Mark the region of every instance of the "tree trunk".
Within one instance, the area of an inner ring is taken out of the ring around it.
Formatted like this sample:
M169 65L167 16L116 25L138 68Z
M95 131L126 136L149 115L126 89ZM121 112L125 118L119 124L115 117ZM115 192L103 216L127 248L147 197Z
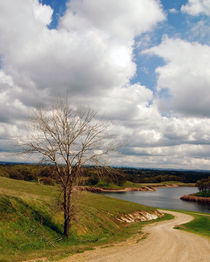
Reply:
M69 238L70 223L70 219L67 218L64 222L64 235L67 237L65 238Z
M71 188L70 190L66 189L64 189L64 235L68 238L69 238L69 234L71 218L70 210L71 202Z

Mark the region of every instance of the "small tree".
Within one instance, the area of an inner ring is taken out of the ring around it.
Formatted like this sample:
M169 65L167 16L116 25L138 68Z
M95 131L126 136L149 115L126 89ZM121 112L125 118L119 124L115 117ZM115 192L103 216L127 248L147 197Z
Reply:
M71 210L72 206L72 193L74 186L78 184L81 173L82 166L90 164L97 166L102 166L101 157L109 152L111 148L107 134L107 126L106 126L95 118L96 113L89 109L87 110L82 109L78 110L73 110L67 103L63 101L46 109L36 109L33 114L32 117L29 136L24 143L24 151L28 153L37 153L42 156L42 160L45 162L49 162L54 165L56 177L61 186L63 195L64 223L64 233L67 238L69 237L69 231L72 218L72 214Z
M196 183L196 187L198 187L199 191L202 192L209 192L210 190L210 177L207 177L209 178L198 180Z

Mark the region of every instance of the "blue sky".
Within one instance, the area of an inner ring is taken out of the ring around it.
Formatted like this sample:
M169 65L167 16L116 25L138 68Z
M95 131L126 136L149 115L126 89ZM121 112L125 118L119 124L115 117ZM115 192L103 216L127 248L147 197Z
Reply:
M0 161L9 160L24 161L10 152L16 151L17 137L21 138L27 133L23 127L28 123L28 115L38 103L44 105L52 102L58 96L68 94L73 106L86 105L94 109L99 117L111 124L111 130L124 145L122 149L112 156L112 164L139 167L201 169L210 169L210 40L210 0L114 0L72 0L68 2L64 0L9 0L0 2Z
M58 24L60 16L63 16L66 10L66 2L68 1L64 0L39 0L40 3L51 6L53 10L54 10L51 25L50 23L49 28L56 28Z

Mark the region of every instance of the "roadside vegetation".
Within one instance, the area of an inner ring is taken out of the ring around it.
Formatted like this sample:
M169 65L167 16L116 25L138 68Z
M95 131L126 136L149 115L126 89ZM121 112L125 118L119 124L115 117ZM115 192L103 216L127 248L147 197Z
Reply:
M185 224L180 225L174 228L194 233L210 238L210 214L197 212L183 211L178 211L193 216L194 218L193 220Z
M59 191L57 186L53 186L41 185L35 182L20 181L4 177L0 177L0 261L18 261L31 258L46 257L53 259L64 257L77 252L81 252L87 249L91 249L98 245L106 245L114 242L123 240L137 233L141 234L141 229L145 222L126 224L119 222L116 218L123 214L127 214L139 210L144 210L148 212L152 212L156 209L133 203L86 192L75 192L73 195L73 202L76 203L74 212L75 214L70 231L70 236L67 240L63 235L63 221L62 204L58 202ZM167 219L171 218L167 216L160 219Z

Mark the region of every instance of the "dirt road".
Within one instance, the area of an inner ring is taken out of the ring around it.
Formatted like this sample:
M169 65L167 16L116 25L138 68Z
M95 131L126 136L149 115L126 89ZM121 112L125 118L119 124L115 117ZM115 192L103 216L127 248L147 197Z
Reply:
M175 216L175 219L152 224L144 228L144 232L148 235L146 239L138 241L139 236L131 240L105 248L98 247L94 250L85 252L81 254L77 254L61 261L70 262L88 261L91 262L160 262L210 262L210 241L207 239L191 233L173 229L174 226L188 222L193 218L190 216L182 213L166 211Z

